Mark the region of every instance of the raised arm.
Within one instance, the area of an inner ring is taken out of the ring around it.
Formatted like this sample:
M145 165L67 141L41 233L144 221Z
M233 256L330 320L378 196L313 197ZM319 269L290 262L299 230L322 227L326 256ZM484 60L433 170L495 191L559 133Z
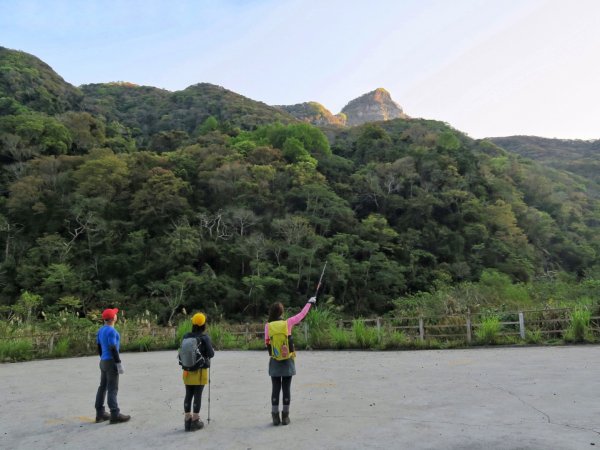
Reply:
M293 326L297 324L302 321L309 311L313 303L309 302L308 302L301 311L297 314L287 319L288 329L288 333L292 334L291 333Z

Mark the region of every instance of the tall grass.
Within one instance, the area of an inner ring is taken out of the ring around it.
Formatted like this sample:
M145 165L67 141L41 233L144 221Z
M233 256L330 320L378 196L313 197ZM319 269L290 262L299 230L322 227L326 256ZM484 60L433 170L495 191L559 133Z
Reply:
M67 337L61 337L58 341L54 348L52 352L52 356L57 357L64 357L68 355L69 353L70 348L71 344L70 339Z
M572 312L569 327L565 333L564 339L569 342L583 342L587 340L591 340L591 327L590 329L591 312L586 309L577 309Z
M343 328L340 328L334 325L329 330L331 342L332 347L336 349L345 349L350 348L351 344L352 337L349 331Z
M0 340L0 361L23 361L33 359L33 345L31 340L27 339L17 339L4 339Z
M479 343L486 344L496 344L498 341L499 335L501 328L501 323L499 317L495 315L494 315L483 318L480 325L475 332L476 338Z
M537 330L527 330L526 332L525 339L527 343L532 344L537 344L541 343L543 339L541 330L539 329L535 329Z
M402 331L392 330L387 330L383 335L381 346L384 349L398 349L407 346L409 341L406 335Z
M360 348L364 349L373 348L377 346L378 342L378 336L377 329L372 327L368 327L364 321L360 319L357 319L352 321L352 328L356 345Z
M146 336L141 336L133 340L126 345L126 350L131 351L147 352L152 350L156 348L156 343L154 337L149 335L144 335Z
M175 345L179 346L182 340L184 335L192 331L192 324L190 320L184 320L183 322L179 323L177 327L175 341L176 339Z
M332 327L335 323L336 318L334 313L326 307L322 307L317 309L313 307L305 319L309 328L309 333L307 345L311 348L315 349L322 348L330 348L331 342L331 331Z
M239 348L241 345L235 335L227 330L224 325L218 324L212 324L208 329L208 333L211 339L212 343L215 348L220 350L225 349L232 349Z

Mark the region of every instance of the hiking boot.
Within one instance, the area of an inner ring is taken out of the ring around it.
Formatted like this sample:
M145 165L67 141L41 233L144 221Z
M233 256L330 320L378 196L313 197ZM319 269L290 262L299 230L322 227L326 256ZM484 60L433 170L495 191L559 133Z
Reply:
M281 421L280 418L279 413L272 412L272 417L273 425L276 426L280 425Z
M106 412L101 413L103 414L97 414L96 417L95 422L98 423L106 421L110 419L110 414Z
M130 420L131 416L122 414L119 413L117 416L111 416L110 420L110 424L114 424L126 422Z
M282 425L288 425L290 422L289 416L289 412L282 412L281 421Z
M199 419L195 419L197 420L192 420L190 426L190 431L194 431L202 429L204 427L204 423Z
M191 427L192 419L190 418L184 420L184 430L187 432L191 431Z

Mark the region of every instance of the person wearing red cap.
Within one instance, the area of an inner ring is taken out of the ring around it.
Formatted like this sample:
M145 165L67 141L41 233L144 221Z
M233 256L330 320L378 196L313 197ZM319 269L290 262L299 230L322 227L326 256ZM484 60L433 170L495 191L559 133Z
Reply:
M124 369L119 354L120 340L120 336L118 332L114 327L117 318L118 308L112 309L105 309L102 314L104 324L99 330L97 334L97 341L98 353L100 357L100 364L101 378L95 401L96 415L96 423L110 420L110 424L125 422L129 420L131 416L122 414L118 406L117 399L119 375L124 373ZM108 406L110 410L110 414L106 413L104 405L105 397L107 397Z

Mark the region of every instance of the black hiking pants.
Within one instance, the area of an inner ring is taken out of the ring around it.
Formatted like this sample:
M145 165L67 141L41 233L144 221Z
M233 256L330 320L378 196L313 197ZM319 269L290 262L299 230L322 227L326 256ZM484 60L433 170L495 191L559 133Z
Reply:
M278 412L280 392L282 392L283 396L283 411L288 413L291 399L291 388L292 376L287 376L285 377L271 377L272 383L272 395L271 399L272 409L273 412Z
M201 407L201 399L203 391L204 385L185 385L186 393L184 401L184 413L191 413L192 399L193 397L193 413L198 414Z
M95 406L97 412L97 416L101 416L105 411L104 403L106 397L108 406L112 417L118 417L120 410L117 401L119 378L119 374L115 362L112 360L101 360L100 363L101 378L96 397Z

